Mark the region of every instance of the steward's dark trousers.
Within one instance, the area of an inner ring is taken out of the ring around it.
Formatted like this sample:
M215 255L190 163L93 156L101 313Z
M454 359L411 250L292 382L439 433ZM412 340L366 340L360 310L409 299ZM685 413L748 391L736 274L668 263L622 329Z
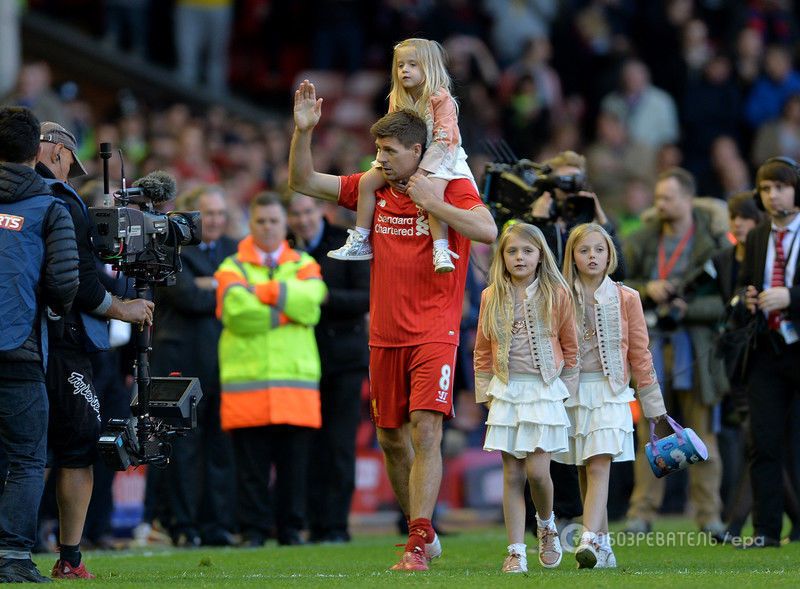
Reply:
M272 522L276 525L279 537L304 528L307 492L308 462L313 430L309 428L284 425L273 425L260 427L235 429L231 431L236 461L237 477L237 514L241 532L245 537L256 534L268 538ZM275 468L275 511L273 515L270 488L271 473L273 464Z

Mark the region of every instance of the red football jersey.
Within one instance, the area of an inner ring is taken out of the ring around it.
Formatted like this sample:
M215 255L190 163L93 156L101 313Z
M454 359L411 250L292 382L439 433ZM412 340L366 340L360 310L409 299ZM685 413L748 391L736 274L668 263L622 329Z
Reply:
M376 193L376 208L370 234L374 255L371 266L370 305L370 345L377 347L402 347L434 342L458 344L466 277L469 263L470 240L450 228L448 236L450 249L459 255L459 259L454 259L455 270L450 273L435 274L432 259L432 244L427 211L420 210L407 195L386 186ZM449 181L445 193L445 201L456 207L468 210L484 205L469 179L457 179ZM354 210L357 206L359 174L341 177L338 204Z

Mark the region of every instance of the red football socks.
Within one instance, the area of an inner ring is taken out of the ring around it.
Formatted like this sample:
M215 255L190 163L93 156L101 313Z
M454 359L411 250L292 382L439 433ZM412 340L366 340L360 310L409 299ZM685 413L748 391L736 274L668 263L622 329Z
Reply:
M405 552L413 552L417 550L424 553L425 549L425 544L432 542L435 534L430 519L422 518L418 518L409 521L409 538L405 548Z

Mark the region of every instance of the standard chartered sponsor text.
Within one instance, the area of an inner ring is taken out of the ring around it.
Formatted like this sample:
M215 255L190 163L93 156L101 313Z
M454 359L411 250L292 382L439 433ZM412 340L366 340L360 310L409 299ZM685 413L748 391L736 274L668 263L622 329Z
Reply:
M374 231L377 233L392 235L411 236L415 234L414 228L416 221L416 217L401 217L382 214L378 214L377 221L374 226Z

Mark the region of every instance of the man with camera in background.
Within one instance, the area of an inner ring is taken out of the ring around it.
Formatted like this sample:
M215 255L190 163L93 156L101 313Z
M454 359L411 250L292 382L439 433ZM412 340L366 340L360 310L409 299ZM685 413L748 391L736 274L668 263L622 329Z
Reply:
M710 259L725 247L731 247L724 232L713 230L711 212L694 204L695 184L693 176L683 168L671 168L658 177L655 187L656 218L648 221L625 241L624 250L627 264L625 284L638 290L646 311L654 364L671 413L679 405L684 425L692 428L706 444L709 456L707 460L694 466L689 473L689 497L694 507L695 519L701 529L719 537L725 532L720 518L721 506L720 494L721 464L715 429L712 422L714 406L727 387L722 370L715 372L709 369L714 330L725 308L714 281L705 270ZM664 479L654 478L644 455L645 442L649 439L649 426L643 418L638 422L638 447L634 470L635 484L628 513L627 532L648 533L664 496Z
M563 151L544 163L552 171L534 182L534 188L541 193L531 206L532 222L542 230L549 245L560 267L563 260L564 249L570 230L580 223L593 222L600 224L615 240L615 228L605 214L596 194L587 189L586 178L586 158L573 151ZM618 267L612 278L619 280L624 276L624 260L620 256ZM615 241L619 254L621 249Z
M0 582L50 582L37 569L31 559L36 533L37 513L44 486L48 406L45 382L45 368L48 360L46 306L63 314L69 310L78 289L78 256L73 225L68 213L33 168L39 148L39 122L30 110L17 107L0 108L0 326L0 446L3 462L0 478Z
M51 354L47 370L47 389L50 405L48 433L49 467L58 469L56 491L59 514L59 558L51 571L54 578L94 578L81 561L80 544L93 485L93 465L97 457L96 446L102 430L99 403L92 381L91 352L110 349L107 320L112 318L136 324L140 330L152 324L154 304L144 299L124 301L111 296L99 280L92 244L88 209L69 183L69 178L85 175L85 169L75 154L77 147L75 136L55 122L43 122L40 131L41 145L35 168L56 197L67 204L75 229L79 258L79 286L71 311L60 316L52 312L49 317L49 343Z

